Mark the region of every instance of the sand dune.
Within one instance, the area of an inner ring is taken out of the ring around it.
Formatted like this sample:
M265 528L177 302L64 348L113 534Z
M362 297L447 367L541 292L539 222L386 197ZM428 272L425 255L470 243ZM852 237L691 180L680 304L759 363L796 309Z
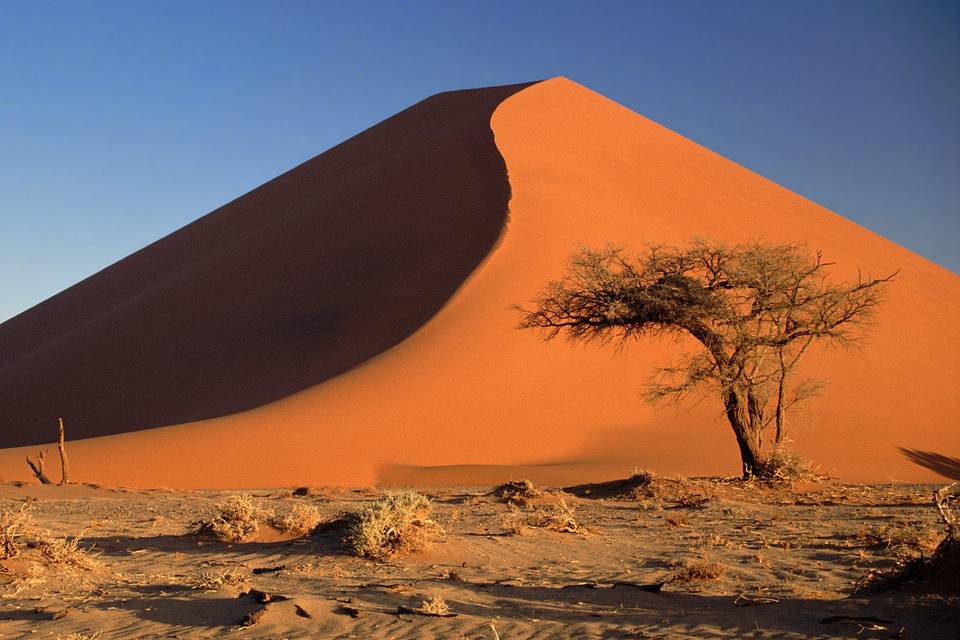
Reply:
M505 222L509 191L503 160L495 146L488 122L494 108L520 86L481 91L452 92L432 97L273 180L0 326L0 393L4 430L0 435L0 447L47 441L50 422L63 413L74 437L98 436L226 415L265 404L324 381L374 357L406 338L435 314L493 247Z
M652 368L678 354L678 344L639 342L620 354L594 345L544 344L533 334L514 329L519 316L510 306L530 300L579 245L681 243L693 236L735 241L756 238L804 242L823 251L840 277L900 271L864 348L855 351L819 350L808 356L807 372L830 381L825 394L794 420L795 447L838 476L851 481L935 480L938 474L905 458L897 447L955 456L960 449L960 339L955 319L960 313L960 277L564 78L538 84L439 95L358 136L0 327L0 394L6 446L44 441L62 414L72 436L111 435L70 443L76 476L108 483L200 487L391 483L452 484L524 473L547 483L572 482L618 476L636 464L664 473L733 474L738 470L736 446L718 410L709 400L679 409L648 407L639 394ZM0 451L7 478L23 475L22 449Z

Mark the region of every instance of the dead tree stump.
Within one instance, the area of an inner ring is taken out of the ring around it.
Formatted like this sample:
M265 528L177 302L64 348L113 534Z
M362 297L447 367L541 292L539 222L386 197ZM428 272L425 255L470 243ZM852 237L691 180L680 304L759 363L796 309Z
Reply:
M43 484L54 484L45 473L44 466L44 461L45 451L41 449L36 461L32 460L29 456L26 457L26 461L36 478Z
M61 480L59 484L62 486L69 482L69 464L65 447L63 418L59 418L59 435L58 446L61 463Z

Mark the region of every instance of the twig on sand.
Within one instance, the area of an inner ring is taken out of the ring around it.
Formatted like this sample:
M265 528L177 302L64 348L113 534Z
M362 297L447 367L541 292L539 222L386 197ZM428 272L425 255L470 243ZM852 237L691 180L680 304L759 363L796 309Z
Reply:
M741 593L735 598L733 604L736 606L751 606L771 604L779 603L781 601L773 597L751 596Z

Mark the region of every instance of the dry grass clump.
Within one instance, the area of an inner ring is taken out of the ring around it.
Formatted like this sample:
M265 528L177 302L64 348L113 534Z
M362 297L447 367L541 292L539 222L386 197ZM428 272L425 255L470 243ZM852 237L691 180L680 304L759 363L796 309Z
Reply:
M381 499L368 504L359 511L348 516L348 529L345 540L358 556L381 560L387 560L400 555L425 549L431 534L443 534L443 529L429 517L433 507L429 498L413 491L389 492Z
M916 521L899 521L891 523L879 524L859 529L852 536L854 540L866 546L879 547L903 555L925 554L936 547L942 536L936 529L922 522Z
M443 597L438 595L434 595L430 599L422 601L420 608L422 612L432 616L445 616L449 614L450 610L449 606Z
M230 496L216 505L217 513L212 519L198 521L195 525L195 533L202 535L208 535L224 542L240 543L256 535L261 525L272 515L254 501L253 497L247 494Z
M670 581L680 583L701 582L710 581L718 579L725 574L725 567L720 563L703 559L698 559L694 560L687 560L676 567Z
M505 502L513 504L525 505L528 504L530 499L540 497L543 493L541 490L537 489L531 481L524 479L519 480L511 480L494 488L492 494L498 497Z
M248 577L244 574L234 569L227 569L229 570L218 572L203 572L193 577L190 582L191 589L205 591L216 591L228 587L242 587L246 585L248 581Z
M25 547L36 550L44 564L76 567L80 569L91 570L101 566L99 559L80 545L82 536L61 539L52 537L50 532L34 526L30 510L28 505L22 505L19 509L0 511L0 559L10 559L19 556Z
M299 537L310 533L319 525L322 519L322 514L316 506L307 504L297 503L287 512L281 515L273 514L268 519L268 525L281 532Z
M762 463L762 467L757 470L757 477L768 483L778 485L789 485L797 481L816 477L815 466L797 453L782 447L778 447L772 451L768 458Z
M929 557L922 556L901 562L890 572L871 571L861 580L860 589L870 591L883 591L910 584L917 585L924 589L937 590L960 593L960 482L939 489L934 495L934 503L946 528L946 534ZM913 535L898 533L895 537L887 530L880 538L897 543L902 540L913 541ZM922 535L923 544L927 543L926 536Z
M535 510L525 513L517 511L507 516L504 521L504 528L513 535L521 535L529 528L537 528L566 533L585 533L584 529L577 520L574 514L575 509L562 499L557 502L537 507Z
M634 468L626 481L633 486L638 487L648 486L653 483L656 476L653 471L645 469Z
M685 490L676 496L667 500L679 508L701 510L706 508L712 498L705 494Z
M212 519L194 522L194 534L207 535L224 542L239 543L252 540L264 525L283 533L299 537L313 532L320 523L322 516L318 508L311 504L296 503L286 512L279 514L275 511L264 507L248 494L232 495L216 505L217 512Z
M61 538L51 538L48 533L43 533L29 543L30 546L38 550L43 560L49 564L75 567L79 569L90 570L100 567L102 563L96 556L91 554L89 549L83 548L80 544L81 536Z
M31 516L28 504L24 504L17 510L3 510L0 514L0 559L9 559L17 557L23 548L22 536L31 525Z
M58 635L56 640L100 640L103 635L102 631L98 631L93 633L87 634L79 632L73 632L65 636Z

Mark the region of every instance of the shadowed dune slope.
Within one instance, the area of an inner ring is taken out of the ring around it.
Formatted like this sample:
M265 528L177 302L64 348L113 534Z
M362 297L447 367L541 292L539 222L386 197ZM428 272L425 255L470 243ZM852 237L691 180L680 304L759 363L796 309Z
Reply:
M654 369L691 344L652 340L633 344L621 353L595 345L545 344L534 334L515 330L518 314L510 305L529 301L548 279L557 277L578 245L682 243L694 235L723 240L801 241L824 252L838 278L856 277L858 267L877 276L901 270L864 346L857 350L815 349L807 356L805 372L830 381L825 393L791 421L796 448L839 477L850 481L936 480L936 473L903 457L897 447L955 455L960 449L960 337L955 319L960 313L960 277L566 79L557 78L522 89L497 89L469 95L486 106L499 101L490 123L508 172L511 195L509 220L499 243L440 310L353 305L388 298L388 287L343 288L329 314L351 328L364 312L375 314L375 328L403 310L415 317L407 327L432 317L408 338L360 366L270 404L215 419L70 443L76 478L142 485L241 487L304 484L467 484L519 475L560 485L621 476L635 465L670 474L735 474L739 468L735 442L712 397L678 408L645 406L639 391ZM464 250L476 251L457 265L472 267L494 239L480 240L436 216L429 216L422 232L438 239L426 250L447 252L422 259L434 267L424 282L400 281L407 287L437 286L431 279L449 279L451 290L465 278L444 271ZM391 264L409 252L376 253L384 248L367 244L362 251L331 229L310 238L365 258L359 264ZM289 272L271 275L269 292L247 300L260 314L306 295L309 287L287 291ZM414 192L375 231L393 236L422 215L431 189ZM406 148L420 148L424 134L457 155L464 129L423 127L408 134ZM216 376L206 369L164 383L170 394L184 386L219 389ZM322 361L318 347L300 344L295 367ZM0 452L0 464L22 473L23 449ZM227 356L243 348L241 335L202 353ZM492 206L502 202L505 186L489 174L475 184L495 186ZM426 156L416 170L446 175L450 168ZM176 352L182 369L211 366L188 352ZM356 195L382 186L370 175L357 177ZM60 362L62 356L45 360L47 367L75 366L67 380L82 373L82 363ZM403 183L391 182L381 196L392 202L403 198ZM255 393L262 380L243 380L236 398ZM175 311L157 306L151 314L191 313L185 299ZM126 361L116 363L117 370L141 375L141 369ZM274 325L265 333L284 335L291 327ZM257 352L261 358L275 358L269 343ZM477 215L455 207L457 221ZM493 159L482 167L502 171ZM366 336L360 329L340 339ZM264 241L250 238L252 252Z
M223 416L265 404L343 373L403 340L434 315L492 248L506 220L509 191L503 160L495 146L488 121L496 105L520 86L446 93L432 97L290 171L24 313L0 325L0 447L46 441L58 415L66 416L70 437L90 437Z

